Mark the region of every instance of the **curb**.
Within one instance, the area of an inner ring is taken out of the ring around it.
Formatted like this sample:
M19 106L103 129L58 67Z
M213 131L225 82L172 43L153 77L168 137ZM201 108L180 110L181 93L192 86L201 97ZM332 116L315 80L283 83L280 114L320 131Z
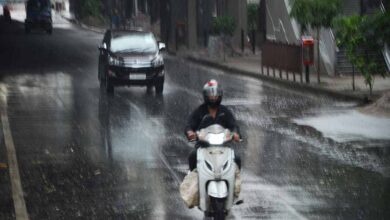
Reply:
M355 95L351 94L347 94L328 89L316 87L312 85L309 85L297 82L289 81L271 77L264 75L248 71L226 66L222 64L216 63L212 61L196 58L192 56L186 56L182 57L188 61L219 69L220 69L230 74L239 74L270 82L275 84L280 85L286 88L306 92L310 92L314 94L324 95L330 97L335 98L342 101L355 101L360 103L358 104L366 104L370 102L368 97L366 95L358 94Z
M102 29L97 27L89 26L85 24L80 22L74 18L73 19L65 17L66 16L61 15L61 17L65 19L71 23L72 23L79 26L80 27L86 30L87 30L97 33L103 34L105 33L105 29Z
M103 29L98 28L86 25L82 23L77 24L84 29L92 31L97 33L104 34L105 32L105 30Z

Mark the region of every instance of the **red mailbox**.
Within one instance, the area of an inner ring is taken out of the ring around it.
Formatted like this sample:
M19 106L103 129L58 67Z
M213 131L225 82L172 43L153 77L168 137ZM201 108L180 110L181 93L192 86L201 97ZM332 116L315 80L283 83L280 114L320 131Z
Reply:
M302 54L303 64L306 65L312 65L314 62L314 39L310 36L302 36Z

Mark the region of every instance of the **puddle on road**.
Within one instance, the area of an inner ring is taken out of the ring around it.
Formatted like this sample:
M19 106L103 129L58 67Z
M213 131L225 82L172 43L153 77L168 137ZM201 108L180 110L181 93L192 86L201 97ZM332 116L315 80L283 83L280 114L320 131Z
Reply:
M325 137L330 138L338 142L344 142L365 140L369 139L380 140L390 140L390 118L376 117L368 115L363 114L355 110L343 112L336 114L329 114L312 117L297 119L294 120L294 122L300 125L306 125L314 128L322 133Z

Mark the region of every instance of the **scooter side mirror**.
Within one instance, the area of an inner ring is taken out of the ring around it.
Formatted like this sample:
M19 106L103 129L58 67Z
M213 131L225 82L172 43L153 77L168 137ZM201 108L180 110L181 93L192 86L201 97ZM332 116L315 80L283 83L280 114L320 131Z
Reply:
M235 202L235 205L240 205L244 203L244 201L243 200L239 200Z
M104 51L107 50L107 45L108 44L104 43L103 44L98 46L98 48L100 51Z
M158 42L158 45L159 51L163 52L166 51L166 44L162 42Z

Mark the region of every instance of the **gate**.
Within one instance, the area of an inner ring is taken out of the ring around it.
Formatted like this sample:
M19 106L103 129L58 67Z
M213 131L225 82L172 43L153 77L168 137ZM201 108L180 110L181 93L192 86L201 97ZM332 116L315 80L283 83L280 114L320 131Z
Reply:
M262 46L262 56L261 54L262 59L261 74L266 74L270 77L270 67L273 73L272 72L273 77L276 77L276 69L279 73L279 78L283 79L283 72L285 72L286 79L289 80L289 76L292 74L293 81L296 81L296 74L299 74L301 83L303 81L302 68L302 49L300 45L296 45L270 41L266 41ZM266 73L265 73L264 68L266 68Z

